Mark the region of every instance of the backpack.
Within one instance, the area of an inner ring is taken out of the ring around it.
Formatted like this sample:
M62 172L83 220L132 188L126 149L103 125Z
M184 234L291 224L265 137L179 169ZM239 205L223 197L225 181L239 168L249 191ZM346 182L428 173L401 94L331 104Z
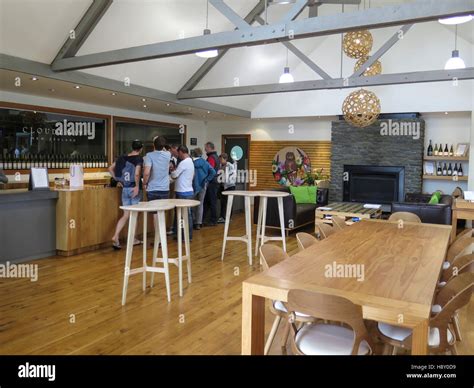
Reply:
M119 170L120 176L116 172L117 181L121 183L122 183L123 187L129 188L130 187L135 187L135 173L136 167L135 165L124 158L121 163L117 163L117 167L119 167L123 166L122 170L120 172Z

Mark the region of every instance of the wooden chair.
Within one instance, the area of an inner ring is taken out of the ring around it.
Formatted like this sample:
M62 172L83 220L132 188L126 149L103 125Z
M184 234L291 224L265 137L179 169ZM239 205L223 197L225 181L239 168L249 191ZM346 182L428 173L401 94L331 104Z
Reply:
M364 355L372 353L373 345L364 322L361 307L342 297L300 290L290 290L288 296L289 322L292 330L291 343L294 354L303 355ZM295 311L302 312L315 318L314 322L297 328L295 324L296 316ZM349 327L331 323L315 322L317 318L333 322L341 322Z
M300 251L305 249L314 244L318 243L319 241L317 238L312 235L308 233L301 232L296 234L297 243L300 250Z
M461 239L466 238L473 237L473 230L472 228L468 228L466 229L457 235L455 239L451 242L450 246L455 242Z
M284 303L280 301L272 301L270 308L271 313L275 315L275 319L272 326L270 333L265 344L264 355L267 355L272 344L280 323L283 319L284 324L286 323L283 334L281 344L281 349L285 351L290 329L287 323L287 317L288 311ZM260 257L261 255L263 269L266 270L284 260L290 259L287 253L281 248L275 245L265 244L260 247ZM307 315L297 312L296 317L297 321L302 322L311 322L314 320Z
M340 230L341 230L347 227L347 225L345 221L345 217L333 216L332 215L332 220L334 227Z
M440 288L445 286L455 277L463 273L470 272L474 272L474 254L468 254L470 255L459 256L455 258L451 266L443 271L441 275L441 279L439 284ZM462 337L460 325L457 311L453 316L452 324L455 334L457 341L462 341ZM432 307L432 313L435 314L441 310L441 306L434 304Z
M341 229L332 226L326 223L320 223L316 224L318 229L319 239L321 240L330 236L336 233L336 232Z
M408 222L422 223L421 222L421 220L416 214L408 212L396 212L392 214L391 214L388 220L391 221L397 221L402 220Z
M456 341L455 336L451 327L451 323L456 311L467 305L470 301L474 286L474 273L467 272L453 278L447 285L440 290L435 299L435 303L440 306L440 310L431 317L429 327L429 338L428 342L429 348L432 353L446 353L448 350L452 354L457 354L455 343ZM396 348L400 348L411 349L411 341L412 331L408 328L394 326L383 323L378 323L377 327L378 335L382 341L389 346Z
M447 269L451 266L453 262L458 256L462 256L464 254L469 254L473 253L474 241L474 237L469 236L469 234L457 239L449 246L445 261L443 264L443 270Z

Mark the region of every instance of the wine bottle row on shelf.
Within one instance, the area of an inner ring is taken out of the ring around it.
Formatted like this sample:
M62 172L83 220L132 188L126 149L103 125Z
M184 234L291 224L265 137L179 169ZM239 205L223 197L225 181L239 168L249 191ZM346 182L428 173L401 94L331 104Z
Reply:
M445 144L444 148L442 143L439 144L435 143L435 147L433 149L432 142L430 139L429 144L427 150L427 156L442 156L453 157L454 155L454 148L452 144L449 148L448 144Z
M459 163L459 168L455 162L454 164L454 168L453 168L451 163L447 166L446 162L442 165L441 163L437 163L437 166L436 175L441 176L463 176L464 172L463 173L462 165L463 164Z
M4 156L0 156L0 169L7 170L17 170L28 169L32 167L44 167L52 169L68 169L71 165L76 164L82 165L85 168L106 168L108 165L106 155L75 155L51 154L40 154L38 155L32 154L24 156L14 157L10 155Z

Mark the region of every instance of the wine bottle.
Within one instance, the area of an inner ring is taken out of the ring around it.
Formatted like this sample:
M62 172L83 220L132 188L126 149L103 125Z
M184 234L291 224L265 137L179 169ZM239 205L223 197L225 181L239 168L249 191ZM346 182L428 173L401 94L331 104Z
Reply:
M447 170L447 174L448 176L452 176L453 174L452 166L450 162Z
M458 174L458 172L457 163L454 164L453 176L457 176Z
M444 156L448 156L449 154L448 148L448 144L446 144L444 151Z
M429 144L427 150L427 156L433 156L433 151L432 142L433 141L429 140Z
M4 159L3 154L0 154L0 169L3 169L1 170L5 169L4 166Z
M443 174L442 173L441 163L437 162L437 173L435 173L439 176Z
M449 152L449 156L452 157L454 154L453 145L451 145Z
M442 175L445 176L447 175L447 167L445 162L443 165Z
M463 176L463 172L462 165L460 162L458 170L458 176Z
M438 156L438 146L436 142L434 150L434 156Z

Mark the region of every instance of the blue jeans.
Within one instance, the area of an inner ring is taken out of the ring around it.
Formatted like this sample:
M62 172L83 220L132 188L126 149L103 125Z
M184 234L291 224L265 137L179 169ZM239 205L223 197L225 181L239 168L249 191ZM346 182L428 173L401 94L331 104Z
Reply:
M132 198L134 188L132 187L124 187L122 190L122 205L124 206L128 206L138 204L140 201L142 196L142 192L140 190L137 196Z
M161 199L169 199L169 191L148 191L147 194L148 201L156 200Z
M193 223L191 208L188 208L188 215L189 233L190 239L192 239ZM194 194L185 194L177 192L176 193L176 199L194 199ZM177 231L176 224L177 224L176 215L175 217L173 227L173 233L177 235Z

